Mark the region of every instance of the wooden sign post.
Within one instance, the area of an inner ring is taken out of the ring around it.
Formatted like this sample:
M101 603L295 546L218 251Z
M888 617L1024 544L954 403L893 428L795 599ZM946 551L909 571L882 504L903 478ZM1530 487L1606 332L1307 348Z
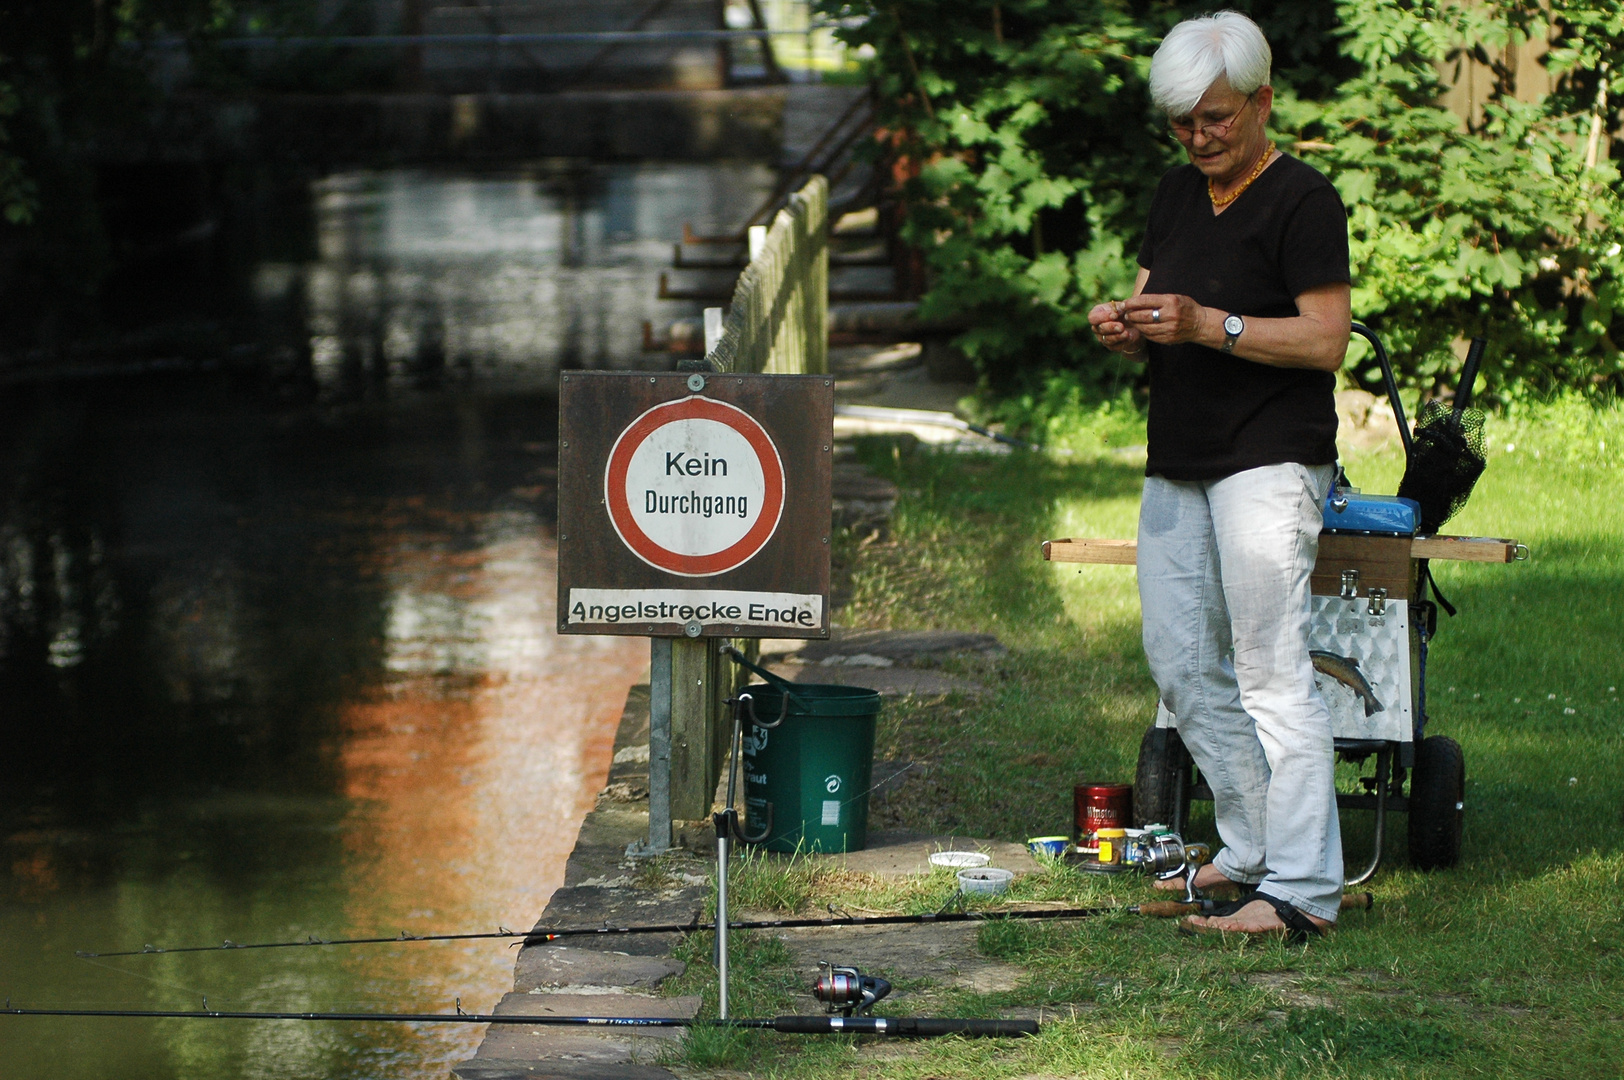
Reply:
M709 811L715 769L725 749L713 718L718 675L709 650L681 647L707 638L826 637L829 631L830 515L833 379L825 375L569 372L560 378L558 616L560 632L651 636L651 847L669 845L669 818L697 818Z

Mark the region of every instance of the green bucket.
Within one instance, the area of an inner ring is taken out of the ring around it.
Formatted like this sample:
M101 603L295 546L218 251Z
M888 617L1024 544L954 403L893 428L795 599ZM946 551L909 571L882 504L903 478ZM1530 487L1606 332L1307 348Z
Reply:
M783 714L782 724L772 728L759 726L745 713L743 748L747 829L754 834L771 823L762 847L776 852L817 851L829 853L861 850L866 844L868 801L871 780L876 719L880 708L880 693L867 688L797 683L780 686L752 684L740 692L752 695L755 716L768 724ZM785 692L789 697L787 712L784 708Z

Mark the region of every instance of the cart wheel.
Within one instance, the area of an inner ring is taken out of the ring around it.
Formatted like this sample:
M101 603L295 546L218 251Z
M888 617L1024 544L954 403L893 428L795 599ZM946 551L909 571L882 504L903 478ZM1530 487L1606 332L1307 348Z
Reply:
M1189 790L1192 762L1176 729L1151 726L1142 738L1133 788L1133 815L1135 827L1157 822L1179 829L1187 822L1190 801Z
M1448 737L1431 736L1423 739L1415 748L1415 763L1410 782L1408 825L1409 859L1417 869L1428 870L1451 867L1459 861L1463 821L1464 757L1459 744Z

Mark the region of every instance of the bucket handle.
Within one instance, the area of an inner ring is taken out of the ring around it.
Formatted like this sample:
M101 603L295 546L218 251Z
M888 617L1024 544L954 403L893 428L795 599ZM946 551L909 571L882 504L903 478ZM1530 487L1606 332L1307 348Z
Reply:
M727 655L737 663L765 680L784 696L784 706L779 719L779 723L787 716L789 701L792 699L809 713L812 711L809 705L795 694L791 688L793 684L751 661L735 646L723 644L719 651ZM756 719L752 702L750 709L752 721L757 722L759 726L770 727L777 725L760 724Z
M753 845L763 843L773 831L773 805L772 801L765 801L765 822L757 833L752 834L745 831L741 822L735 817L730 827L735 838L744 843Z
M737 699L739 705L748 712L750 721L754 726L769 730L779 727L787 717L792 696L786 693L781 695L781 711L778 718L770 722L760 720L755 710L753 694L741 693Z

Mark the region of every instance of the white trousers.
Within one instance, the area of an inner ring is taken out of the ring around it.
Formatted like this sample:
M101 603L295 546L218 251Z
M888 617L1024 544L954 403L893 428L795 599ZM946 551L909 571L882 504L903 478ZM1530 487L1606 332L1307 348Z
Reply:
M1334 787L1334 757L1329 713L1315 686L1308 644L1311 580L1324 502L1335 468L1284 464L1251 469L1216 481L1173 481L1154 475L1145 482L1138 533L1138 570L1145 651L1163 703L1173 715L1182 740L1214 793L1216 824L1224 846L1214 859L1219 872L1326 920L1336 920L1343 883L1343 861Z

